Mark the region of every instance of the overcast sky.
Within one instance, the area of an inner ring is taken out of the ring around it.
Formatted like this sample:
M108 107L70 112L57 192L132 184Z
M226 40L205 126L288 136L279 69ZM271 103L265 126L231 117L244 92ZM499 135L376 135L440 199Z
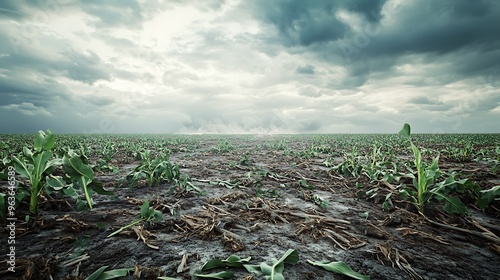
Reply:
M434 133L487 132L500 133L500 0L376 0L314 1L295 0L283 1L255 0L166 1L134 0L45 0L35 1L1 0L0 8L0 133L34 132L49 129L56 133L397 133L404 122L410 123L415 132Z

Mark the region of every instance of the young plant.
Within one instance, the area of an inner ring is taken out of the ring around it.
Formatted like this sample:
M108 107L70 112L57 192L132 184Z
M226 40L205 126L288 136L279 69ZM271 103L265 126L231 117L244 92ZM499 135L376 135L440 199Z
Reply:
M146 200L141 207L141 211L137 219L134 221L126 225L115 231L107 236L108 238L113 236L121 232L126 229L135 225L141 222L159 222L163 220L162 212L149 207L149 202L150 201Z
M354 146L349 154L346 154L343 162L332 168L344 176L356 177L360 175L363 171L363 167L360 161L361 156L358 156L356 146Z
M94 181L93 173L92 169L84 157L77 154L71 148L63 157L63 171L66 173L62 176L56 176L50 175L46 176L45 192L50 195L55 192L71 197L77 202L76 210L79 211L94 207L92 199L93 192L103 195L113 195L113 192L105 190L100 182ZM81 195L77 191L78 189L82 189L84 194L84 199L81 199Z
M61 159L51 159L53 155L52 151L55 141L55 135L49 130L47 130L47 134L40 130L35 136L33 151L26 147L23 148L23 154L19 157L13 156L14 166L17 173L22 177L28 179L30 186L30 202L29 209L31 213L36 214L38 211L38 206L39 196L42 194L45 183L45 176L54 172L57 167L61 165Z
M179 167L175 165L170 162L168 154L161 152L159 154L156 158L152 159L151 156L151 151L147 150L139 154L141 157L141 163L125 177L132 186L136 184L140 180L146 179L149 187L156 183L160 183L161 181L172 182L180 179Z
M409 124L405 123L399 134L409 139L411 149L414 155L414 161L417 171L417 177L413 177L413 184L417 190L417 194L416 205L419 211L423 213L423 209L426 204L435 196L438 200L445 200L446 204L442 209L449 213L457 212L461 214L465 214L465 207L458 197L454 196L449 196L444 192L448 186L449 186L457 181L446 180L436 185L435 188L429 189L441 175L438 165L439 155L434 158L430 166L426 166L422 160L422 156L419 149L415 146L411 140L411 128Z

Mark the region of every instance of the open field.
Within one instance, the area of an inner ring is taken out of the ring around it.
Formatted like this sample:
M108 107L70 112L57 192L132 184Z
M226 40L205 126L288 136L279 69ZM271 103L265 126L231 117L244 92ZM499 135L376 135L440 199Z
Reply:
M500 259L500 178L498 168L500 160L500 134L416 134L409 139L398 135L63 135L55 135L39 134L36 139L34 135L0 135L0 179L2 184L0 241L3 258L8 254L9 218L16 217L15 234L15 272L8 271L4 260L0 272L1 279L85 279L100 268L127 274L119 279L157 279L162 276L177 279L205 279L209 274L224 271L219 277L234 275L232 279L281 279L264 271L262 263L284 267L283 276L287 279L356 279L329 271L308 261L342 261L354 271L352 277L376 279L498 279ZM210 262L229 267L202 270L203 264L213 259L225 259L232 255L240 257L238 262ZM9 186L15 176L15 207L8 210ZM287 251L291 255L283 263L278 261ZM33 185L38 185L41 191L33 192Z

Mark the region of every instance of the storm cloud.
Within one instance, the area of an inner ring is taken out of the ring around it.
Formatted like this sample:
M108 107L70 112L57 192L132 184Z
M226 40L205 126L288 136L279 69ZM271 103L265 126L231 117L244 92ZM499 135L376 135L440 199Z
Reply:
M7 0L0 3L0 133L31 132L48 129L60 133L395 133L403 122L410 122L416 132L436 133L481 132L500 132L500 31L500 2L493 0L414 0L408 1L396 0L304 1L300 0L254 1L229 0L193 1L102 1L60 0L23 1Z

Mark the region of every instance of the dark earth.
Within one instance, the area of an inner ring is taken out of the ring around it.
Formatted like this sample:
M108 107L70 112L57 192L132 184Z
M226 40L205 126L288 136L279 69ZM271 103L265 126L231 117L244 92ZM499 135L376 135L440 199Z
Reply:
M96 179L114 192L115 196L94 195L95 206L92 210L77 212L70 198L45 196L40 199L40 214L26 222L24 218L28 213L27 204L17 208L16 241L16 273L6 271L6 261L1 264L0 279L84 279L103 265L110 269L132 268L126 279L156 279L161 276L179 279L192 279L205 262L214 258L224 259L233 254L243 258L250 257L253 264L280 258L288 249L295 249L299 256L299 263L285 265L284 275L286 279L352 279L309 264L307 260L343 261L355 271L375 279L500 279L500 230L498 201L484 212L469 204L467 216L443 213L439 205L428 207L423 215L418 212L413 204L394 196L389 211L382 207L383 198L394 186L378 181L371 182L363 176L356 178L344 177L322 163L330 156L320 153L310 157L300 157L266 145L271 141L279 141L280 137L236 136L227 138L233 148L218 151L219 137L205 138L198 147L176 147L172 149L171 162L179 165L181 174L188 174L194 185L204 191L202 195L181 189L168 193L171 185L166 183L151 187L144 184L132 188L125 184L118 188L118 181L138 164L138 160L130 160L118 153L112 163L119 168L120 174L96 172ZM500 184L499 176L490 172L491 166L481 161L458 163L441 158L440 170L462 170L465 175L486 188ZM151 207L163 212L163 221L127 229L107 239L110 233L131 222L138 216L143 201L148 199ZM4 260L8 252L6 220L2 220L0 235ZM287 145L292 151L308 147L307 136L296 141L288 139ZM374 186L379 186L381 195L370 200L358 194ZM240 268L229 268L236 272L235 279L261 279ZM324 207L320 207L314 197L330 202ZM333 159L336 165L343 159L340 151ZM302 179L313 187L309 188L299 184ZM410 162L412 156L405 150ZM259 171L268 171L263 176Z

